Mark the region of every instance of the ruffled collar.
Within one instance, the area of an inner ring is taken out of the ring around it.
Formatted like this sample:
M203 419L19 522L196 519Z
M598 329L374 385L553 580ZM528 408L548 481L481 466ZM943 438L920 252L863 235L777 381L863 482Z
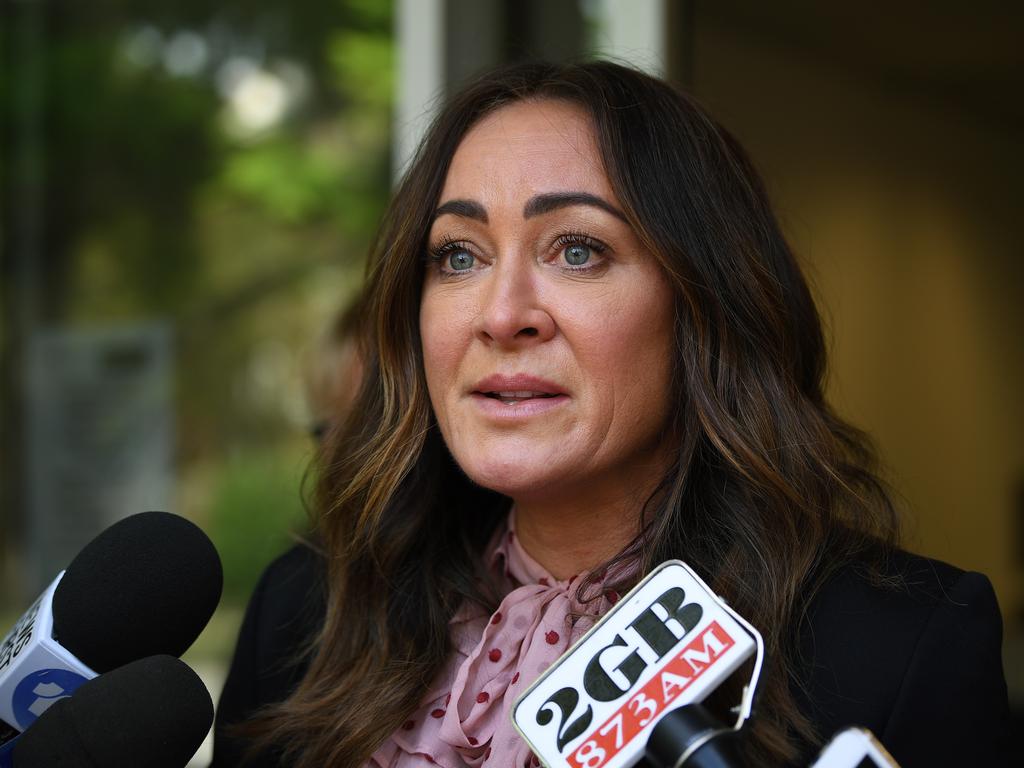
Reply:
M511 709L516 699L614 604L619 595L603 589L604 578L595 581L594 597L581 602L576 596L583 573L566 580L557 580L522 548L517 538L514 509L490 542L486 556L493 573L507 587L505 597L492 615L467 606L457 612L450 625L454 652L417 712L376 751L369 764L383 768L408 768L437 764L446 768L487 765L504 766L540 765L511 724Z

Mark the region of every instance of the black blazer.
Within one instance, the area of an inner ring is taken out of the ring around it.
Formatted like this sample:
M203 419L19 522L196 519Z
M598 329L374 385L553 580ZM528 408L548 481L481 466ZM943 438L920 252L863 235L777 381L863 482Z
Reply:
M888 568L899 587L877 588L855 565L840 570L815 597L801 631L804 685L793 688L797 701L824 739L850 724L869 728L904 768L920 768L1010 765L1010 723L1001 656L1002 621L989 579L978 573L966 573L947 564L900 552L893 557ZM261 705L282 700L296 685L307 665L300 653L319 624L323 611L322 562L309 549L296 547L275 561L264 572L246 612L234 658L216 714L213 768L240 766L245 744L227 734L226 727L242 720ZM246 764L259 768L279 768L272 754ZM803 765L810 765L816 754L808 748Z

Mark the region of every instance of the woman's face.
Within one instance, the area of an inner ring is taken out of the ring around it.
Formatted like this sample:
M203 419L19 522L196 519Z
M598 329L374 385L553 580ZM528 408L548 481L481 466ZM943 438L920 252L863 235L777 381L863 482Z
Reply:
M580 108L562 101L518 102L491 113L467 134L454 155L429 235L429 255L420 309L421 337L429 395L442 435L459 465L474 482L520 501L630 494L647 490L664 471L673 333L673 296L663 273L624 218L603 167L589 119Z

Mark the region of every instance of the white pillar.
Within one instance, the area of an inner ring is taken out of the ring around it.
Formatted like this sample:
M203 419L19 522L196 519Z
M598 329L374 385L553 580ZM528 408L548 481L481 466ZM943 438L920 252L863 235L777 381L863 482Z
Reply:
M667 61L666 4L672 0L598 0L598 17L599 29L596 36L596 50L599 55L626 62L651 74L662 77L665 73Z
M396 102L392 162L392 177L396 181L404 171L435 113L443 95L444 79L444 46L445 0L398 0L396 7L396 33L397 55Z

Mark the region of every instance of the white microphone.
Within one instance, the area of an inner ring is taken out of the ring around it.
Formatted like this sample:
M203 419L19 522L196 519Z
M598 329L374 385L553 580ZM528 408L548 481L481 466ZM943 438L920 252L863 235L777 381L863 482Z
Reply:
M513 708L513 724L547 768L622 768L636 764L643 757L650 733L667 712L684 705L701 702L748 659L755 657L751 683L745 688L735 730L747 720L764 656L762 636L720 598L684 563L674 560L661 564L631 591L522 695Z
M68 695L84 683L96 677L97 673L54 639L53 597L66 571L61 571L45 591L22 616L0 645L3 669L0 673L0 719L19 730L26 729L55 702Z
M869 730L857 727L850 727L839 732L824 748L811 768L900 768L895 760Z

